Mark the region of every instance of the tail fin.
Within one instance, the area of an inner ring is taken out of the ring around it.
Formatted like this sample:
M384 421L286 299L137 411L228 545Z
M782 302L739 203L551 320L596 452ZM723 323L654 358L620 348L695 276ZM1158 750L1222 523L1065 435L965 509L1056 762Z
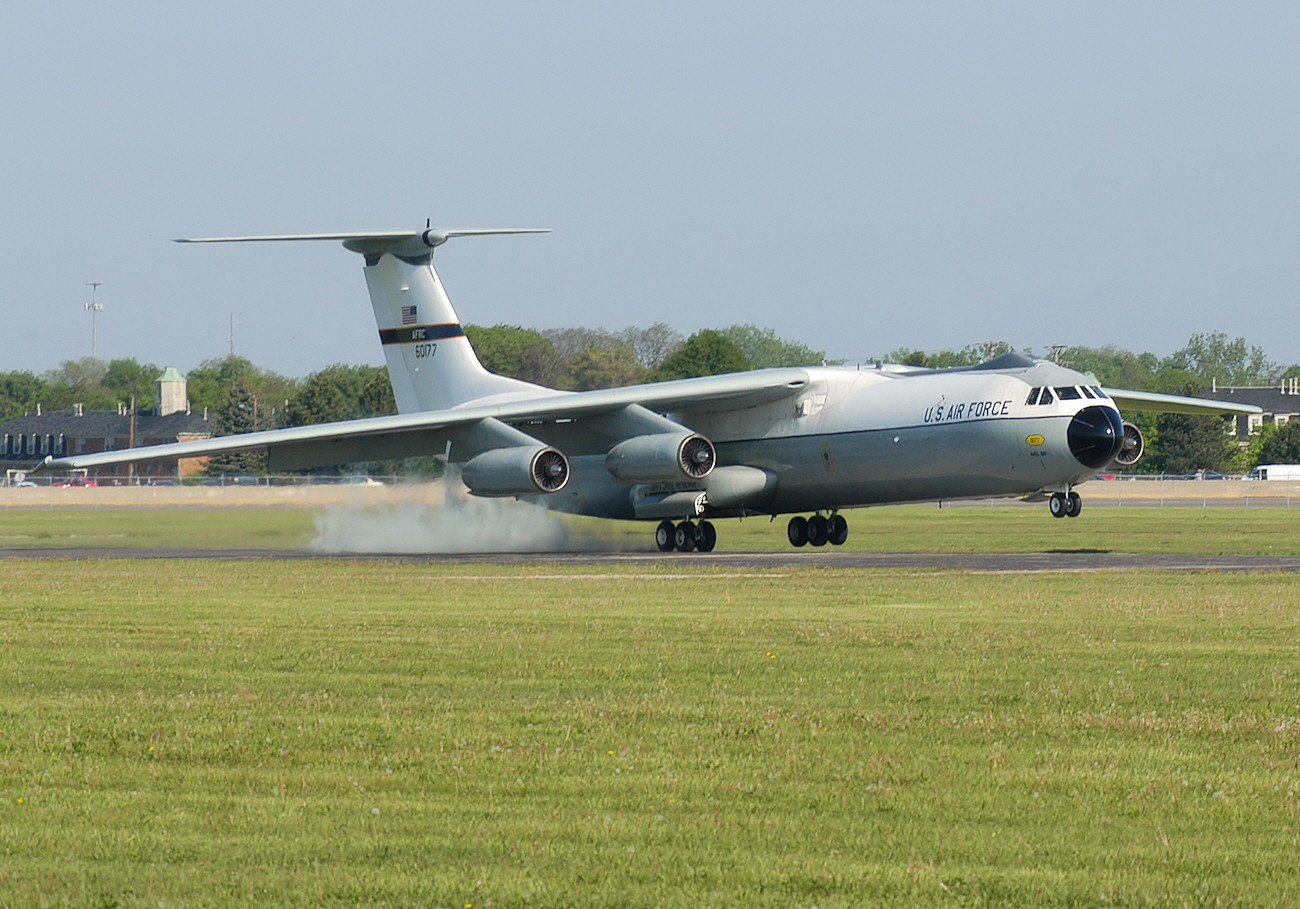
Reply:
M477 359L432 264L433 249L455 236L547 232L539 229L506 229L502 230L437 230L182 239L176 242L242 242L308 240L335 240L365 257L365 276L398 409L400 413L440 410L487 397L528 395L545 391L541 387L488 372Z

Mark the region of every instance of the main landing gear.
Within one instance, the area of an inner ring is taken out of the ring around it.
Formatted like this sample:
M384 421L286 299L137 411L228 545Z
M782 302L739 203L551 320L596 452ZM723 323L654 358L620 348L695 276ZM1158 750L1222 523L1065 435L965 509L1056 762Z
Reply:
M668 552L675 549L681 552L689 552L696 550L703 552L711 552L715 547L717 539L716 529L708 520L702 520L697 524L687 520L675 525L671 521L665 520L660 523L656 530L656 544L660 552Z
M1082 506L1081 498L1077 492L1069 491L1068 493L1056 492L1049 498L1049 509L1052 516L1057 518L1070 517L1076 517L1080 514Z
M848 534L847 520L836 512L832 512L828 517L819 513L807 518L796 516L790 519L787 529L788 539L793 546L798 547L809 545L820 547L829 543L836 546L842 545L846 542Z

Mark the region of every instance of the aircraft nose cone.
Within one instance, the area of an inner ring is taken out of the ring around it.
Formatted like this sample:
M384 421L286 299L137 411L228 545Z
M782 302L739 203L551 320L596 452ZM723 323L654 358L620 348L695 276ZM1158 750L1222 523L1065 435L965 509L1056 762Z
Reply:
M1111 407L1091 406L1079 411L1073 418L1068 428L1067 437L1071 452L1080 463L1091 469L1100 469L1112 462L1122 448L1124 436L1123 423L1117 411Z

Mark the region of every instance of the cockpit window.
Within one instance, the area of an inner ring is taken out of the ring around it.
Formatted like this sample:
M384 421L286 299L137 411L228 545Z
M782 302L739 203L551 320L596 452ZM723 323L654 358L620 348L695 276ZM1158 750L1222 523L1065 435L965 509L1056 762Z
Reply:
M1038 402L1039 405L1049 405L1055 402L1051 389L1044 387L1042 390L1042 394Z
M1032 388L1026 401L1026 405L1033 405L1037 404L1039 394L1043 389L1036 387Z
M1098 398L1103 399L1107 397L1103 389L1099 386L1091 386L1092 391L1095 393Z
M1086 398L1096 398L1097 396L1089 387L1085 386L1081 386L1080 389Z
M1055 391L1060 400L1078 400L1082 397L1078 389L1074 387L1057 387Z

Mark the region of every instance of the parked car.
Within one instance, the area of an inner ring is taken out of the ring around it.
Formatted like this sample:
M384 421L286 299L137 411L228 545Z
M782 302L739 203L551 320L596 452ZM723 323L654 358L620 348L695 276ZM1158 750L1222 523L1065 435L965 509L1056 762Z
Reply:
M52 485L58 488L89 487L97 487L98 483L96 479L88 477L79 476L75 476Z

